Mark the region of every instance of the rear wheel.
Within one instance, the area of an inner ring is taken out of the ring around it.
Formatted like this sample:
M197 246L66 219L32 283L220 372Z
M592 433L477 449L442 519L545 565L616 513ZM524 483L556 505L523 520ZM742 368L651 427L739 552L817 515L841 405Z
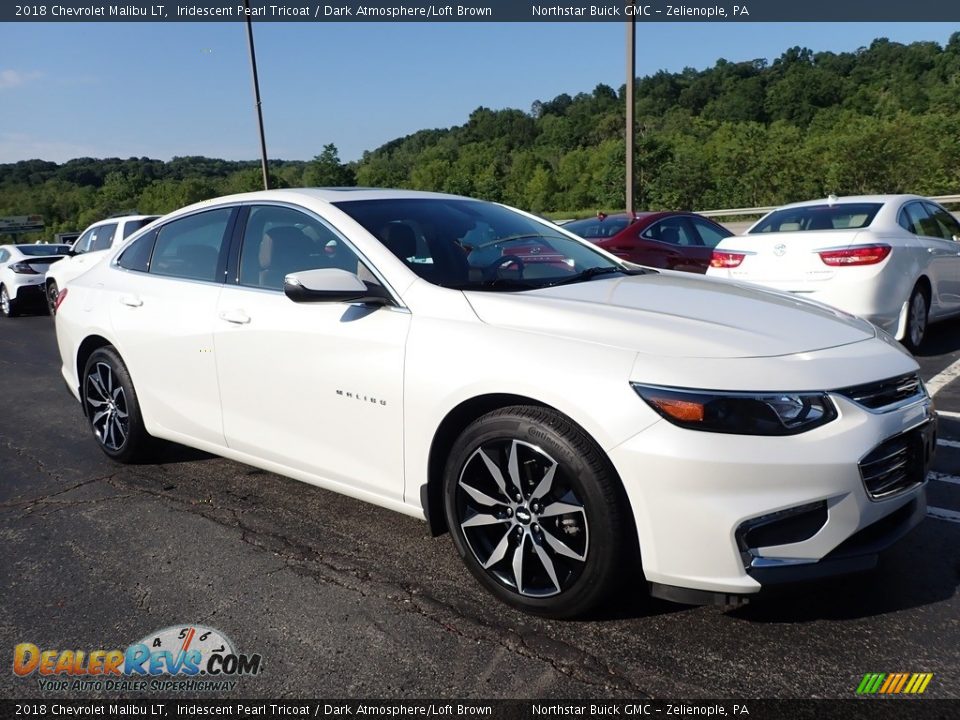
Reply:
M112 347L104 347L93 352L87 362L83 373L82 396L84 409L94 436L103 452L116 461L124 463L135 463L147 460L153 447L153 439L146 431L141 415L135 390L126 367L119 355Z
M918 285L914 289L908 302L908 311L904 344L913 351L918 350L923 341L927 330L929 309L927 297L922 287Z
M457 441L446 464L444 489L446 517L456 548L475 577L498 598L527 612L557 618L581 615L605 600L624 571L624 563L635 540L629 534L628 506L617 478L600 448L576 426L557 412L539 407L516 406L492 412L471 423Z
M11 318L16 317L19 313L17 301L10 297L6 287L0 284L0 312L5 317Z
M56 302L59 292L58 286L55 280L51 280L47 282L46 292L47 302L50 315L55 315L56 311Z

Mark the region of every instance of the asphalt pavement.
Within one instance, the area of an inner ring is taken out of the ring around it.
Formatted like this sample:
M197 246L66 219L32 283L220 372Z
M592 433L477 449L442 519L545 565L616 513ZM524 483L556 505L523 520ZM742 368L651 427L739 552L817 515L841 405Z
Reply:
M471 579L447 536L431 538L422 522L240 464L172 445L157 465L123 466L111 462L97 448L74 401L61 381L52 318L34 315L0 322L0 635L0 647L7 658L0 673L0 698L74 698L128 694L119 692L40 691L37 674L20 678L10 670L14 645L31 642L41 649L121 649L165 627L200 626L219 629L242 652L262 655L261 673L240 678L236 687L213 697L464 698L851 698L865 672L933 672L925 697L960 698L960 391L950 366L960 359L960 321L935 326L919 358L925 380L934 382L941 419L940 445L929 485L930 517L884 556L877 571L793 588L788 594L758 600L740 608L690 607L647 599L638 578L610 608L587 620L560 622L532 618L499 604Z

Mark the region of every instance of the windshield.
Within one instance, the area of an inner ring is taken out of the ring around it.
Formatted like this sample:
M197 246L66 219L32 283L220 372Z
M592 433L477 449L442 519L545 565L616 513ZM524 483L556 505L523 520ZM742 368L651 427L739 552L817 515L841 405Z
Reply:
M35 244L33 245L19 245L15 246L23 255L33 257L43 257L57 255L66 255L70 249L68 245Z
M821 230L857 229L869 226L882 206L882 203L840 203L779 209L769 214L749 230L748 234L787 232L799 232Z
M419 276L437 285L461 289L496 290L524 290L586 279L603 273L632 272L583 243L565 236L554 227L493 203L455 198L416 198L348 201L334 204L377 238Z

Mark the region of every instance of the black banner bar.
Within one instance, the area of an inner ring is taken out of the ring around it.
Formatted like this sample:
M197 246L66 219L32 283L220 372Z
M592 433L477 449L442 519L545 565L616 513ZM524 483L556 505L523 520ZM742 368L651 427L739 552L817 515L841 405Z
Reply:
M228 700L155 699L119 700L0 700L0 718L54 717L139 718L173 719L217 717L321 718L411 718L523 720L552 720L558 718L620 718L688 720L696 718L734 718L754 720L820 720L837 718L855 720L952 720L960 715L960 700L943 700L873 696L849 700L634 700L316 700L289 700L238 699Z
M632 15L641 22L960 22L960 2L954 0L806 0L799 2L784 0L739 0L735 2L636 2L565 0L462 0L457 2L442 0L330 0L326 2L287 0L283 1L253 0L250 4L250 15L255 21L276 22L623 22ZM0 22L165 22L244 21L247 16L242 0L196 0L189 2L170 0L160 3L112 3L99 0L62 0L55 2L42 0L31 3L1 3Z

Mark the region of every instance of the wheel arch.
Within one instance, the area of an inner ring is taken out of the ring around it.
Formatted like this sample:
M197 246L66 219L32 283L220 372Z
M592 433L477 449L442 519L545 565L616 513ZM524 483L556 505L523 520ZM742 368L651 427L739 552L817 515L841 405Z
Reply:
M926 297L929 312L932 302L932 285L929 279L925 274L921 274L915 282L914 287L919 287Z
M89 335L80 344L77 351L76 364L76 375L79 385L77 391L82 400L83 394L83 372L87 362L91 355L97 350L104 347L113 347L113 344L107 339L100 335ZM87 414L85 403L81 402L85 417Z
M579 423L561 410L545 402L523 395L507 393L491 393L475 396L463 401L448 412L438 426L433 436L428 457L427 482L420 487L420 500L432 536L438 536L448 531L443 504L443 472L449 452L459 436L473 421L494 410L519 405L546 408L562 416L592 442L607 461L608 468L619 486L628 510L626 514L636 542L638 543L634 522L633 510L627 493L616 467L596 439Z

